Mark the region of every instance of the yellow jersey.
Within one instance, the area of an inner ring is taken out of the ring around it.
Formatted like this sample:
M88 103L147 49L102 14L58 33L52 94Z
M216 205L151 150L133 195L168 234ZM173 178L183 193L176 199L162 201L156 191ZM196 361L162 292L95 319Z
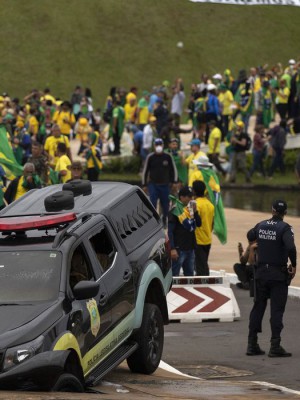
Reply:
M57 111L54 114L53 118L53 122L55 122L60 128L62 134L66 135L70 135L71 129L74 125L76 121L74 116L71 112Z
M24 176L21 176L18 183L16 194L14 200L16 200L23 196L23 195L27 193L28 189L24 188L23 186L24 180Z
M196 154L193 153L188 156L185 160L186 163L188 167L188 181L190 181L190 178L193 172L198 170L197 164L196 166L193 162L193 161L198 159L201 156L206 156L206 154L202 151L199 150ZM191 186L190 183L189 186Z
M233 111L231 107L234 101L233 95L231 91L229 90L227 90L227 91L223 93L221 92L218 97L219 100L222 105L222 113L224 116L228 115L232 115Z
M209 136L208 145L209 149L208 150L208 154L219 153L220 153L220 146L222 134L220 129L216 127L210 132ZM215 140L218 140L218 143L216 147L215 152L214 150Z
M188 181L188 186L192 188L193 182L197 180L205 182L204 181L203 175L201 171L202 170L196 169L198 170L194 170L191 174Z
M60 180L63 184L64 183L71 179L71 172L69 168L67 167L71 165L71 162L68 156L67 155L63 155L59 157L57 162L56 165L55 170L56 172L67 171L67 174L63 176L60 176Z
M195 232L196 241L197 245L207 245L211 244L212 240L212 235L214 216L214 205L205 197L200 197L196 199L196 204L197 210L201 218L202 223L200 227L196 227Z
M58 159L56 155L57 148L57 144L61 142L61 143L65 143L68 150L70 147L70 143L68 138L62 135L59 137L49 136L46 140L45 142L44 149L49 154L50 158L50 163L54 166L56 166Z

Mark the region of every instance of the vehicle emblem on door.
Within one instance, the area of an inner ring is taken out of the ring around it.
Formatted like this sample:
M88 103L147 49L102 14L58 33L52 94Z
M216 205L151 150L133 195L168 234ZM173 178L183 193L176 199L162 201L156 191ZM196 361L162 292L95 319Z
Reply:
M96 300L94 299L87 301L87 308L90 314L91 326L91 330L92 334L96 337L100 329L100 317L98 309Z

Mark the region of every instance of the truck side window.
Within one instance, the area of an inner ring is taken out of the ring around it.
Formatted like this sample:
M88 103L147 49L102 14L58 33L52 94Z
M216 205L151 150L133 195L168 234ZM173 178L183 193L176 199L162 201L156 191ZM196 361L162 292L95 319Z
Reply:
M100 232L93 236L89 239L92 246L95 252L101 266L104 272L108 270L111 266L113 262L116 252L115 248L108 232L104 226Z
M70 285L72 289L79 282L83 280L89 280L94 279L93 273L90 267L89 262L85 254L83 247L80 244L75 250L72 257L71 261L70 280Z

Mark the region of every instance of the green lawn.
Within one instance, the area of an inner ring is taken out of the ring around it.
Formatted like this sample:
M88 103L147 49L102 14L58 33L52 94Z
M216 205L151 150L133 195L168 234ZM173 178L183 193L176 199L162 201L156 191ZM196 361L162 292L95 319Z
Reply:
M285 64L290 57L297 58L299 54L298 38L300 37L300 8L284 6L241 6L193 3L187 0L41 0L10 0L1 2L1 14L2 36L0 52L1 64L1 91L8 91L10 95L22 97L31 89L50 86L54 94L63 98L69 98L74 86L78 84L92 88L95 105L102 105L110 87L115 85L128 87L134 84L141 89L150 88L166 79L172 81L178 76L183 78L187 88L192 82L198 81L202 72L210 73L222 72L229 67L236 73L239 69L266 63L272 65L280 61ZM176 45L178 41L183 41L185 47L179 49Z

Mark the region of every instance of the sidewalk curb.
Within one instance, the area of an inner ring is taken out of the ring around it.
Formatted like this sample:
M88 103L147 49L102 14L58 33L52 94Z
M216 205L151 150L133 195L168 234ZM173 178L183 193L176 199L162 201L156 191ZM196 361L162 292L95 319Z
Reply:
M212 275L219 276L225 276L229 277L230 284L235 285L235 284L240 281L237 278L236 274L232 273L226 273L226 272L222 270L216 271L218 270L211 270ZM300 288L295 286L289 286L288 291L288 296L291 297L300 298Z

